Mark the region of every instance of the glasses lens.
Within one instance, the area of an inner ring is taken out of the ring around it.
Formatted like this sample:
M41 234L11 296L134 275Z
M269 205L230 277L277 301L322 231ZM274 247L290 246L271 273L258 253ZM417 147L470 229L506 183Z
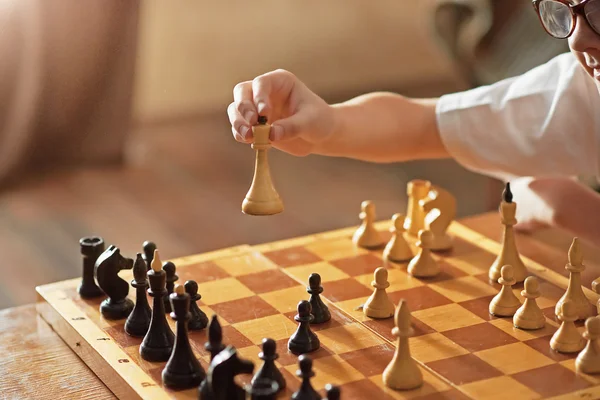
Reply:
M589 1L584 7L584 11L587 19L589 23L592 28L596 33L600 34L600 1Z
M573 18L570 10L568 6L558 1L552 0L546 0L539 3L539 12L542 23L549 34L557 38L566 38L571 31L573 23Z

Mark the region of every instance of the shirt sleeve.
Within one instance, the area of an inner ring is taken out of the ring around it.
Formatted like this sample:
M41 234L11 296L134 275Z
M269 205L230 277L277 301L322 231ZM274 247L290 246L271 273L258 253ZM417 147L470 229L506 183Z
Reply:
M494 84L440 97L436 112L441 139L451 156L464 167L473 171L501 179L507 177L551 175L580 175L599 176L600 96L593 79L589 76L571 53L565 53L517 77L506 79Z

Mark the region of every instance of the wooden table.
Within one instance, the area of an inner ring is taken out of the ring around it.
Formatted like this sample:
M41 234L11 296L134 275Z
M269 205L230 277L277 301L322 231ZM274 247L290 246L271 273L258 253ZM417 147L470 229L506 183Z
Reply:
M34 305L25 306L0 311L0 337L3 343L4 354L0 362L0 393L10 399L50 399L55 400L60 398L77 399L115 399L109 390L63 342L37 314ZM565 265L567 261L567 252L573 237L567 233L552 228L530 235L517 235L518 244L521 254L566 276ZM497 213L489 213L460 220L463 224L497 241L501 234L498 228L500 221ZM600 248L583 243L584 252L587 268L582 277L583 284L589 288L592 280L600 276Z

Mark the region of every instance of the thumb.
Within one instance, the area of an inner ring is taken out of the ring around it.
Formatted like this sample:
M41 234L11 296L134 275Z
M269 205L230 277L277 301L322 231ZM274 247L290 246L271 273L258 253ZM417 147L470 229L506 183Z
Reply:
M287 118L275 121L271 126L271 135L270 139L273 141L285 141L293 139L300 135L305 130L308 125L308 118L301 113L297 113Z

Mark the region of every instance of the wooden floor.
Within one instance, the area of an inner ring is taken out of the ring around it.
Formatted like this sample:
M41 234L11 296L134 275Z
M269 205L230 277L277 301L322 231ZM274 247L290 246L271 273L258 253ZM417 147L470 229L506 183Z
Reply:
M108 244L118 245L126 256L134 257L145 240L156 241L164 259L246 243L254 244L358 224L361 200L370 199L376 203L378 219L389 218L393 213L406 211L406 183L413 178L429 179L453 192L458 198L459 216L475 214L497 207L499 199L490 196L490 181L466 171L452 162L426 162L402 164L378 165L343 159L316 157L297 158L272 150L270 161L275 182L286 208L283 214L269 217L253 217L241 214L240 206L252 180L254 155L250 147L233 141L225 115L174 125L140 129L130 139L128 166L47 173L27 180L17 187L0 193L0 250L4 275L0 285L0 308L34 302L36 285L81 276L81 262L78 241L81 236L101 235Z

